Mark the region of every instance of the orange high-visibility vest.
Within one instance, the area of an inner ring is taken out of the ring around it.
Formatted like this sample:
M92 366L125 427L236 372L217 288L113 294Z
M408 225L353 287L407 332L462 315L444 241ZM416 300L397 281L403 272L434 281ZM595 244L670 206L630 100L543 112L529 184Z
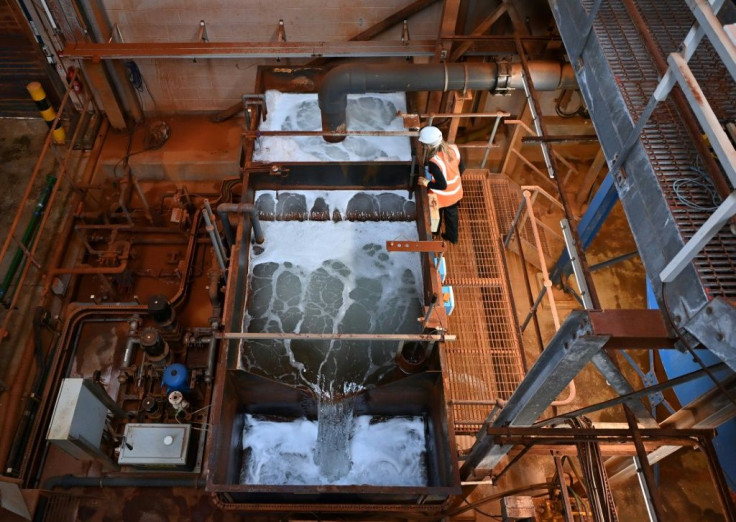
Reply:
M442 208L453 205L462 199L463 195L460 172L459 173L460 155L457 146L453 144L449 146L454 154L446 155L441 151L429 160L434 163L439 167L445 178L447 183L446 189L442 190L432 189L431 192L436 195L439 207Z

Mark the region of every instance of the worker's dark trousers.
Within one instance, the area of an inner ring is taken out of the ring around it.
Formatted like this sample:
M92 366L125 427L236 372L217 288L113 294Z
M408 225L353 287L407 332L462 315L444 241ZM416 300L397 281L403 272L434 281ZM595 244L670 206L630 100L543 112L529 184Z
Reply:
M444 224L444 232L441 237L454 244L458 243L458 222L459 218L458 207L458 203L441 209L441 219Z

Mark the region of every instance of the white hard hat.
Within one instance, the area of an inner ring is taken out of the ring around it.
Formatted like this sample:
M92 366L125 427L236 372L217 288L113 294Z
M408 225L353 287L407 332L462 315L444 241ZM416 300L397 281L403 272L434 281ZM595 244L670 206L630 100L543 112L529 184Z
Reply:
M433 147L438 145L442 142L443 138L442 132L436 127L432 126L428 126L421 129L419 136L419 141L424 144Z

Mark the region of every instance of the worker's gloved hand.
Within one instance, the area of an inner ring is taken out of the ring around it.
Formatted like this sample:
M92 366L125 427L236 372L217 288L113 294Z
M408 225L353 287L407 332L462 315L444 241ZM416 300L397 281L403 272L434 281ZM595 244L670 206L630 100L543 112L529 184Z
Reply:
M425 177L419 177L417 180L417 184L421 186L427 187L429 182L429 179Z

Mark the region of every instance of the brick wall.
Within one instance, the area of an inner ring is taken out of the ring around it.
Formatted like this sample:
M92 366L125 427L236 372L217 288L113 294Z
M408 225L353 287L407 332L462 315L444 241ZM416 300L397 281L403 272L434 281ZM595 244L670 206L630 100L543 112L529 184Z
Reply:
M199 21L205 19L208 38L214 42L275 42L279 18L284 20L287 41L344 41L411 3L410 0L102 0L111 25L118 24L125 42L194 42L197 37ZM146 111L209 111L223 109L239 101L241 94L253 92L257 65L276 65L276 61L241 59L175 60L157 59L136 61L151 94L144 91L140 96ZM442 2L437 2L409 19L410 37L416 40L433 39L437 37ZM376 38L382 40L400 40L401 26L397 25ZM281 65L300 65L308 60L282 59Z

